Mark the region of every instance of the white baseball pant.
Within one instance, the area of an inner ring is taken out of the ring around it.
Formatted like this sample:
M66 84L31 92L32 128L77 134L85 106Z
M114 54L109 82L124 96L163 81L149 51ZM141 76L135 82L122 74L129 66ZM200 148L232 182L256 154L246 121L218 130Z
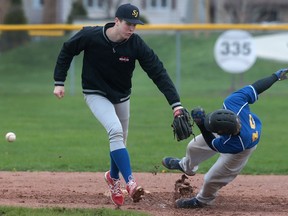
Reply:
M228 154L220 153L218 159L205 175L204 178L204 182L199 192L196 197L199 201L205 204L212 204L217 195L217 192L224 186L233 181L236 177L242 170L245 166L248 160L252 153L256 149L256 145L253 148L245 150L237 154ZM191 174L195 173L200 163L214 156L217 152L213 151L206 143L201 133L189 142L186 151L186 156L181 159L180 164L182 168L186 173ZM217 133L213 135L218 136Z

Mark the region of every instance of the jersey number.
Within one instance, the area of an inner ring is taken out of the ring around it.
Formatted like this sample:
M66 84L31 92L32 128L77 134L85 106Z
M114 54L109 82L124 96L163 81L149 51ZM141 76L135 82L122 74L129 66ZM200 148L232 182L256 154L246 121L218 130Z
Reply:
M251 129L255 129L256 127L255 121L254 120L251 114L249 114L249 120ZM257 140L259 136L258 131L257 131L253 133L252 136L252 142L256 141Z

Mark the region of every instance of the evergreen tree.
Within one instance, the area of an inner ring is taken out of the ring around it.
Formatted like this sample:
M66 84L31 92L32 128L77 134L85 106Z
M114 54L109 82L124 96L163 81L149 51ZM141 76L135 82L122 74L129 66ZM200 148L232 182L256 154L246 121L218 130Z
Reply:
M29 41L30 38L27 32L28 31L3 31L1 35L0 46L0 50L2 51L6 51L19 46ZM4 19L4 24L10 24L8 25L17 24L27 24L27 22L22 6L22 1L20 0L11 0L11 5L9 10L5 16Z
M87 12L83 5L82 1L80 0L78 0L73 3L71 11L68 18L67 23L71 24L72 22L73 24L74 19L78 17L86 18L87 16Z

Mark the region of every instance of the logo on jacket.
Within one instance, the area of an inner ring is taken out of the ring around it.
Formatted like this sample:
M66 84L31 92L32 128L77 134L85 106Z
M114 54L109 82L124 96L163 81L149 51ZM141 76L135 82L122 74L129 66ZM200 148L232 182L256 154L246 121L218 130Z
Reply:
M123 56L122 55L119 59L120 62L129 62L129 57Z
M138 12L137 10L133 10L132 12L132 16L135 16L133 17L137 18L139 13Z

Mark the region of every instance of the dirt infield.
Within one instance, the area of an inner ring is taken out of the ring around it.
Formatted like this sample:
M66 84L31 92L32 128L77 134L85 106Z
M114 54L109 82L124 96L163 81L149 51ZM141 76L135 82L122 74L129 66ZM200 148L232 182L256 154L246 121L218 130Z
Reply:
M120 209L141 211L156 216L162 216L209 215L219 215L223 216L238 215L274 215L281 216L288 215L288 176L251 176L239 175L233 182L222 189L214 205L201 209L174 209L174 185L176 180L181 178L181 174L161 173L134 173L139 183L144 187L146 192L144 199L138 203L134 203L127 197L125 200L125 205ZM44 172L0 172L0 205L18 206L27 207L54 207L79 208L102 208L100 207L114 208L108 196L107 186L103 177L103 173L82 173ZM199 174L195 176L189 177L188 181L193 187L195 193L197 193L203 181L203 175Z

